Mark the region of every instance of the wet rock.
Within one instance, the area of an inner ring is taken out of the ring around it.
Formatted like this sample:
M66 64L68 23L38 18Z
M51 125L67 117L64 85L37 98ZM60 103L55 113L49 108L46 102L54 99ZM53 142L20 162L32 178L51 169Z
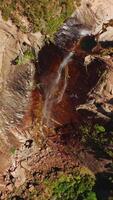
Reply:
M57 33L55 37L55 44L59 47L65 49L69 49L67 48L72 47L73 43L78 41L81 37L88 35L92 34L91 33L91 31L90 27L86 26L79 21L79 18L73 17L71 18L69 18L60 29Z

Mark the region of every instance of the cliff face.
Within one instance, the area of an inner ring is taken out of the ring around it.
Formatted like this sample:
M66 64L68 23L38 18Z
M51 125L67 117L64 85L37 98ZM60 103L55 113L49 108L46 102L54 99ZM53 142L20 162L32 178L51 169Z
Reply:
M78 17L81 22L81 23L86 24L93 28L93 31L100 31L102 27L103 23L105 23L109 21L109 20L113 18L113 16L112 12L113 6L111 0L105 0L104 2L100 0L101 1L93 0L89 1L89 0L86 1L84 0L81 1L81 6L77 9L73 15Z
M17 30L17 28L13 25L11 21L6 22L5 23L1 16L0 21L0 44L1 48L0 57L0 142L1 140L0 151L1 165L0 169L1 173L7 165L11 162L10 158L15 150L17 149L21 142L24 142L27 138L29 134L25 132L28 123L27 120L27 112L30 112L30 104L32 93L34 83L35 67L32 61L34 59L32 51L38 52L38 50L41 45L42 41L42 37L40 33L34 34L29 33L28 35L23 34L22 32ZM26 115L26 120L23 119ZM29 123L29 128L31 125Z
M113 10L111 1L85 1L83 0L80 7L76 11L71 18L66 21L56 34L55 39L55 43L47 43L39 50L42 44L42 35L39 33L32 34L30 33L24 34L9 22L4 22L1 18L0 25L1 48L0 79L0 141L1 139L0 152L1 163L0 172L1 174L0 185L4 193L1 193L2 198L7 198L7 194L11 193L9 197L14 196L30 199L29 195L32 195L34 199L41 199L40 193L48 185L43 185L41 182L45 183L45 179L52 177L52 181L60 173L74 170L84 166L89 168L96 175L100 177L107 174L112 169L113 147L113 133L112 129L113 105L112 99L113 91L113 64L112 21L112 15L111 10ZM46 105L46 118L49 118L49 124L44 123L43 117L45 110ZM50 194L44 192L44 197L50 200ZM108 195L109 187L105 191L105 195ZM10 164L10 166L7 171L3 170ZM40 188L37 183L37 180L42 184ZM97 190L97 196L100 195L102 200L102 196ZM20 187L19 192L14 189ZM99 186L101 191L103 186ZM110 175L112 179L112 171ZM20 186L25 183L22 188ZM70 58L70 52L72 53Z

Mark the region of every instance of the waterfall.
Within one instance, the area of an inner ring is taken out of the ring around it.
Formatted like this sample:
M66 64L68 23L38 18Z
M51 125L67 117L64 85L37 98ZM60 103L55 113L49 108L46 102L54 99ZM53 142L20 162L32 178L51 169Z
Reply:
M92 28L90 27L92 26L85 25L88 23L81 23L79 20L79 19L81 16L80 14L79 18L75 16L68 19L66 21L60 28L56 34L55 37L55 45L67 51L67 50L71 43L71 47L72 45L75 41L77 42L80 38L85 36L87 35L91 35Z
M46 92L44 105L43 110L42 124L42 128L43 130L43 125L47 125L45 126L49 127L51 126L51 121L50 123L51 119L52 111L53 106L61 102L67 86L68 76L68 64L71 60L73 55L74 55L74 52L70 52L63 60L59 66L58 70L56 74L56 75L52 81L51 85L50 86ZM62 88L59 89L59 85L61 80L62 80L62 75L63 71L65 75L63 82Z

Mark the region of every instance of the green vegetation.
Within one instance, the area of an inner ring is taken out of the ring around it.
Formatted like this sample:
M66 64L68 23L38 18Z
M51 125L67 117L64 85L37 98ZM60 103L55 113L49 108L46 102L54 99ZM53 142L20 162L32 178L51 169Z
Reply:
M81 169L81 170L72 174L68 174L68 175L61 174L56 180L52 181L48 180L46 184L48 187L49 185L48 195L49 193L49 199L60 200L64 199L65 200L76 200L80 199L85 200L96 200L96 196L94 192L92 191L93 185L94 187L95 179L93 175L92 175L88 169L84 168Z
M75 169L73 172L69 172L65 173L60 171L57 175L56 177L55 174L50 174L48 178L48 176L42 180L44 181L37 180L39 181L33 180L32 181L32 185L33 185L31 189L28 189L28 183L25 184L11 194L10 195L9 199L16 195L22 198L30 200L76 200L97 200L95 192L94 193L93 188L95 184L95 177L89 169L83 167L79 169L75 171Z
M19 18L19 17L15 15L15 16L12 17L12 20L15 25L24 33L27 33L27 28Z
M26 50L23 54L23 55L17 57L14 62L15 62L16 65L19 65L29 63L29 61L34 61L36 59L35 54L35 52L31 50Z
M97 150L101 151L106 154L110 156L111 157L113 157L113 147L112 149L113 141L113 132L111 131L107 131L105 127L103 125L97 124L93 125L86 123L83 125L81 125L79 129L81 134L81 140L84 144L94 148Z
M4 0L0 0L0 9L2 13L4 20L8 20L10 17L12 20L16 25L19 28L24 32L29 31L34 31L32 32L40 31L44 34L49 36L52 37L53 35L63 22L71 15L75 8L74 1L75 0L56 0L58 1L52 0L39 0L41 1L35 0L9 0L11 1ZM23 22L22 18L24 18L26 22L27 23Z
M9 2L5 0L0 0L0 9L2 13L3 18L6 22L7 21L15 9L15 1L13 2L12 0L11 4L9 0Z
M99 134L100 133L104 133L105 132L105 128L101 125L97 124L95 124L94 128L96 133Z

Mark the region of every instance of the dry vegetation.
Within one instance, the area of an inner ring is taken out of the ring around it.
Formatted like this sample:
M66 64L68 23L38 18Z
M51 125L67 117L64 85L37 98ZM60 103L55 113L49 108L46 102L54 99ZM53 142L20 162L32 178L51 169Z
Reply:
M40 31L44 34L52 37L53 35L61 24L71 15L75 8L74 0L57 0L59 1L51 0L39 0L41 1L35 0L9 0L11 1L4 0L0 0L0 7L4 20L8 20L10 17L12 20L16 25L19 28L24 32L33 31L33 32ZM24 17L24 21L23 19Z

